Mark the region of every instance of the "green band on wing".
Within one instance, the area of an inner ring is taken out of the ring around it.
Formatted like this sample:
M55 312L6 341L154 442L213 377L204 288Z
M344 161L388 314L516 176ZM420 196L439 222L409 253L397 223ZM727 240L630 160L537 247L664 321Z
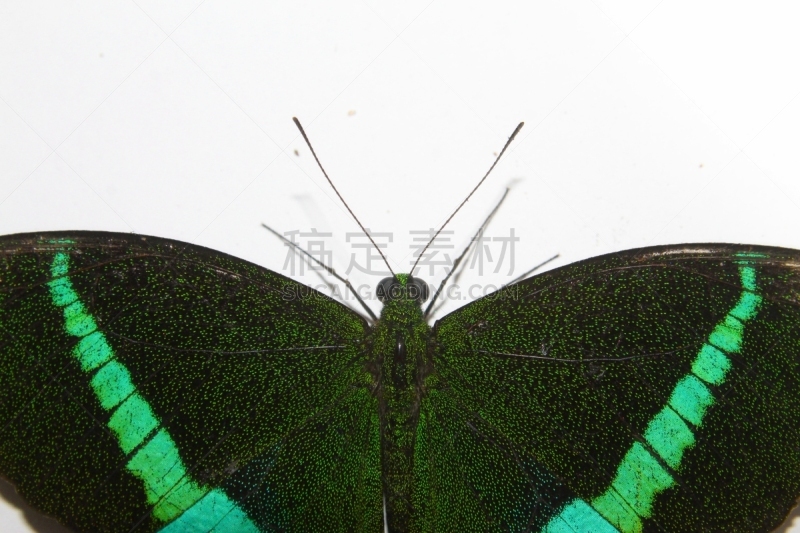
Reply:
M200 500L177 519L158 532L161 533L205 533L210 531L222 533L256 533L258 530L243 511L219 489L214 489L209 492Z
M125 367L116 361L112 360L99 369L92 378L90 383L104 409L110 410L123 402L135 392L135 388L130 379L130 375Z
M689 374L681 379L674 389L668 403L669 406L685 419L696 426L700 426L705 415L706 410L713 404L714 400L712 393L702 381L693 375Z
M80 300L68 276L69 256L65 253L56 253L51 266L51 273L54 278L48 284L54 305L63 309L66 333L80 338L72 353L85 373L94 372L90 384L102 408L112 412L107 425L115 434L123 452L127 454L135 452L126 465L126 469L143 482L147 500L153 507L153 517L168 523L162 531L181 533L214 531L221 533L258 533L258 529L241 509L222 490L202 487L189 477L175 444L166 429L160 427L160 423L149 404L135 389L128 369L117 360L104 334L97 330L97 323Z
M649 517L652 504L656 494L674 485L674 479L650 452L640 442L635 442L623 459L612 482L611 487L633 510L639 517Z
M106 363L112 359L113 353L104 336L102 333L96 331L82 338L76 346L73 354L80 362L83 370L87 372L95 369Z
M590 506L581 499L574 500L563 509L556 519L550 521L544 529L544 533L581 533L585 532L600 533L618 533L616 529L612 526Z
M673 469L678 469L685 449L694 445L695 440L694 435L682 418L670 407L664 407L653 419L648 426L643 436L652 449Z
M108 427L116 433L120 446L125 454L128 454L141 445L151 433L159 427L159 423L146 400L136 392L114 410L108 422Z
M700 428L707 409L715 402L713 394L706 384L721 385L732 365L727 354L740 352L745 323L756 316L762 297L756 293L756 270L744 264L738 268L743 291L737 304L711 332L707 343L702 346L688 374L677 383L666 406L650 421L643 435L649 449L639 442L634 443L619 465L610 487L602 494L592 500L590 506L580 499L573 500L548 522L542 532L551 533L594 531L619 531L623 533L640 533L643 529L642 520L651 517L653 503L656 495L674 485L674 477L662 466L661 462L678 471L685 450L695 444L694 434L687 422Z
M727 315L723 321L717 325L709 336L709 343L715 346L726 353L738 353L741 347L743 328L743 323L731 315Z
M697 357L692 366L692 373L704 381L715 385L719 385L724 381L725 377L731 366L730 359L722 352L709 344L705 344L701 349Z

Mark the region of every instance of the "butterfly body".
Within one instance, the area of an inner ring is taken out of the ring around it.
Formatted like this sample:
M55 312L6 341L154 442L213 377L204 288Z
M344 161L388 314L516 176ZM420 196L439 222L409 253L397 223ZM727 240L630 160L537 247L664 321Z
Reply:
M398 532L529 531L534 533L771 532L781 523L800 493L800 251L728 244L677 245L620 252L568 265L499 290L428 325L423 318L414 278L399 275L385 285L382 315L374 324L338 302L276 273L213 250L165 239L110 233L68 232L0 237L0 471L31 504L77 531L196 533L299 531L382 532L385 501L390 530Z
M425 381L430 370L428 348L430 337L430 328L424 320L419 300L409 293L408 276L401 275L396 296L385 298L380 317L372 332L370 346L373 355L368 359L379 367L376 391L381 421L381 454L383 478L383 489L386 496L387 518L390 529L394 531L410 531L411 524L414 451L420 404L425 388Z

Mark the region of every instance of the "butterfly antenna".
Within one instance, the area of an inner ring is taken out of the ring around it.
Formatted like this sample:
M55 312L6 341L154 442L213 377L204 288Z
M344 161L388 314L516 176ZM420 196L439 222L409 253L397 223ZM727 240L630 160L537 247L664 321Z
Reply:
M396 275L390 265L382 251L375 242L369 233L353 212L331 180L322 165L307 135L298 119L293 116L293 121L300 132L311 152L314 158L326 179L342 203L378 252L392 275L396 279Z
M452 219L466 203L476 191L479 188L495 167L509 146L523 126L525 122L520 122L511 135L505 144L503 148L489 169L483 177L462 202L436 232L429 242L425 246L412 267L410 274L412 275L422 257L428 248Z
M549 263L560 257L560 254L555 254L555 255L544 261L540 263L516 278L503 286L501 289L521 281L525 279L536 271L544 266Z
M369 308L349 281L341 276L332 268L325 264L321 261L302 248L296 243L288 239L262 222L262 226L288 245L292 246L294 251L304 255L304 259L315 263L321 267L332 276L344 283L375 323L378 320L373 311Z
M454 278L454 284L464 270L459 268L461 262L467 257L469 252L475 249L476 244L490 222L506 198L510 189L506 188L505 192L494 208L486 218L467 246L459 256L453 263L453 267L440 284L434 296L422 315L426 318L433 312L439 309L438 305L434 310L434 305L451 276L458 271Z

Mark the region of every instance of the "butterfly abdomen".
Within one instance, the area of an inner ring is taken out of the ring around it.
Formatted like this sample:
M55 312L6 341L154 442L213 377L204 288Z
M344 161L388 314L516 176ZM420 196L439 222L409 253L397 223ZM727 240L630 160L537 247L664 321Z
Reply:
M373 357L380 365L378 392L381 427L381 456L383 475L383 490L386 502L389 532L408 532L413 512L411 503L414 445L419 414L422 371L424 364L429 326L424 322L419 304L409 300L394 300L386 303L374 332L372 342Z

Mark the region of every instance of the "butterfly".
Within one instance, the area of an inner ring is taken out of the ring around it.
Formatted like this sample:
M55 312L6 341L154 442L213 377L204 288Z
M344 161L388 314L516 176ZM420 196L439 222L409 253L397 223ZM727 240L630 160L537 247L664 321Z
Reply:
M380 317L367 316L280 274L214 250L173 240L129 234L76 231L11 235L0 238L0 471L33 506L77 531L196 532L338 531L389 532L522 531L549 533L772 531L794 506L800 489L800 251L748 245L694 244L634 249L581 261L509 285L429 324L422 304L437 294L413 274L395 274L379 283L375 292L383 304Z

